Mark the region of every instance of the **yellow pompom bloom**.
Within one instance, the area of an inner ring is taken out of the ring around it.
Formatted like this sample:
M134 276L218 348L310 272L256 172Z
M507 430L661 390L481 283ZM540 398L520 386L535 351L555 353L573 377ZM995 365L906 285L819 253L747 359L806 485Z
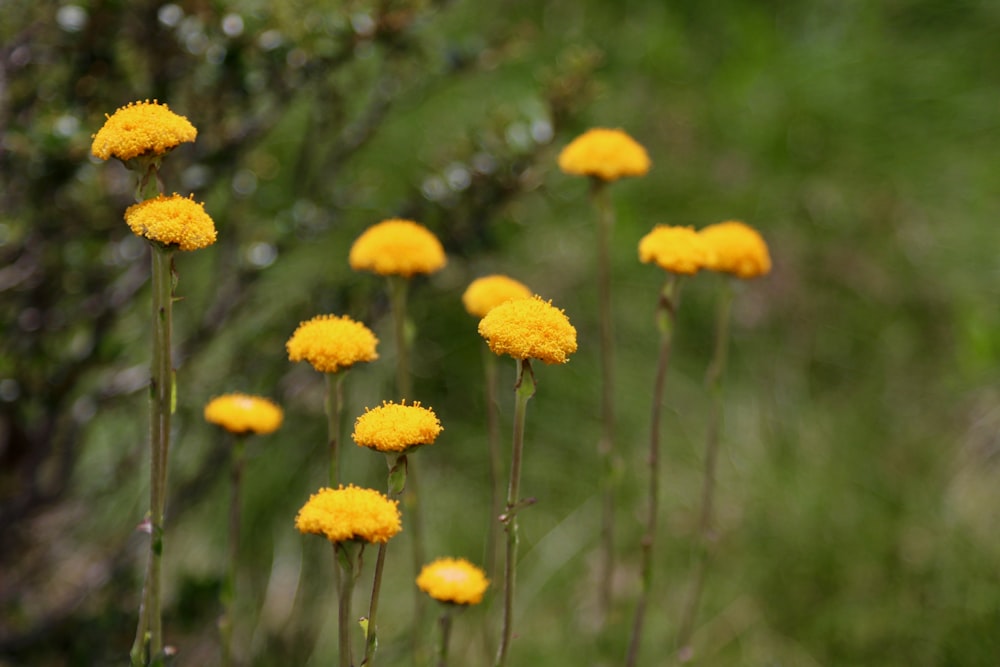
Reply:
M576 331L563 311L536 295L531 298L508 301L493 308L479 323L478 331L486 340L491 350L498 355L506 354L517 359L537 358L547 364L566 363L569 355L577 350Z
M450 603L468 605L480 603L489 584L484 571L464 559L440 558L423 567L416 581L417 586L435 600Z
M385 542L401 531L401 517L397 501L388 498L376 490L341 485L336 489L322 488L309 499L296 515L295 526L302 534L314 534L323 536L332 542L341 542L351 540L379 543Z
M278 429L283 421L283 412L280 407L266 398L238 393L231 393L214 398L204 407L204 417L207 422L217 425L233 433L240 434L244 433L269 434Z
M335 373L356 363L373 361L378 358L376 347L379 341L373 332L363 324L353 320L349 316L320 315L300 324L286 344L289 360L294 362L306 360L319 372Z
M518 281L504 275L495 274L479 278L471 282L463 294L462 299L463 304L469 314L481 318L496 306L509 300L531 297L532 293L527 286Z
M663 269L673 273L691 275L708 266L713 260L714 254L711 248L692 227L658 225L640 240L638 248L639 260L644 263L655 263Z
M621 129L594 128L577 137L564 148L558 158L558 165L563 172L570 174L596 177L604 181L613 181L623 177L645 175L649 170L651 163L645 148Z
M358 445L384 452L403 452L418 445L432 444L443 429L433 410L421 406L419 401L407 406L405 400L400 404L385 401L379 408L367 409L356 421L352 437Z
M206 247L216 242L217 234L212 218L205 212L203 204L196 202L191 197L185 198L176 193L168 197L161 195L130 206L125 212L124 217L131 230L137 235L167 246L176 245L180 250L189 251Z
M439 270L445 266L446 260L444 249L437 237L425 227L413 221L398 219L388 219L370 227L357 238L350 249L349 262L352 269L370 271L382 275L400 275L408 278L416 274L429 274Z
M771 269L771 261L767 244L757 231L741 221L728 221L706 226L698 233L714 252L714 259L706 268L719 272L729 273L743 279L753 278L767 274Z
M194 142L198 131L186 118L175 113L165 104L147 100L132 103L120 108L111 116L106 115L106 122L93 138L91 150L94 156L104 160L114 157L124 161L144 155L163 155L183 142Z

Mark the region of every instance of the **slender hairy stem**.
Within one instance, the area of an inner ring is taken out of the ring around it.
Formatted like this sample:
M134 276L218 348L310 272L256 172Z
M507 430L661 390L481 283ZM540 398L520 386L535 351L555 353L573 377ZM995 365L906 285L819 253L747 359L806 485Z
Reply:
M388 542L381 542L377 553L368 618L365 656L362 665L369 667L373 665L377 642L377 615L379 598ZM409 464L406 454L391 456L387 455L387 462L389 466L388 481L388 498L393 499L399 499L407 485Z
M703 481L701 493L694 579L689 598L686 604L678 636L678 659L684 663L693 657L692 637L709 562L709 551L715 539L712 528L715 482L722 416L722 383L728 352L731 307L733 295L730 279L723 277L720 284L720 292L717 302L716 331L713 357L706 374L706 384L711 396L711 410L706 436L706 447Z
M325 373L325 410L327 418L329 460L329 481L331 488L337 488L340 482L339 475L340 439L343 405L343 384L347 371L342 371L338 373Z
M220 636L222 643L222 667L229 667L233 664L232 651L232 639L234 620L234 608L241 524L241 491L243 471L245 466L245 434L236 434L234 438L230 460L229 554L227 574L221 593L223 613L219 623Z
M502 518L506 535L506 544L504 578L504 607L501 640L494 663L495 667L503 667L506 663L513 631L513 614L517 559L518 535L517 513L521 505L519 498L520 476L522 461L526 410L528 401L535 394L535 381L529 359L518 360L518 370L515 388L514 426L513 433L511 465L506 506L506 510Z
M501 512L501 485L503 462L500 441L497 396L497 356L486 346L482 346L484 361L488 440L490 467L490 513L486 538L485 559L486 571L491 580L495 580L496 554L499 524L498 519Z
M351 612L353 591L359 568L354 567L353 545L336 541L333 545L335 562L340 565L337 569L340 573L338 577L338 625L339 663L340 667L353 667L353 661L350 637L353 617ZM357 548L362 549L363 545Z
M392 275L388 279L397 354L397 390L401 399L413 399L412 375L410 369L410 343L407 330L407 299L409 282L404 276ZM409 486L403 503L409 514L409 533L411 538L413 570L416 577L425 561L423 522L416 467L411 465L409 469ZM418 663L422 652L421 641L424 632L425 598L414 586L414 625L412 653L415 663Z
M614 457L615 416L614 341L612 305L611 242L614 223L614 212L605 182L597 177L591 180L591 195L598 214L598 280L601 371L601 434L598 446L601 476L602 505L601 524L601 551L598 578L598 607L603 622L610 610L612 576L614 565Z
M673 334L679 294L679 283L676 274L671 274L660 293L657 314L657 325L660 335L659 351L654 383L650 423L650 434L648 464L650 473L646 531L641 543L641 566L642 588L637 602L632 633L626 660L626 667L634 667L638 660L647 604L651 594L653 573L653 551L658 523L660 427L665 381L671 356Z
M156 244L151 244L152 282L153 337L150 390L150 438L151 458L149 527L151 536L148 563L137 631L130 654L132 665L159 664L163 661L163 643L161 605L161 563L163 547L163 524L166 490L166 477L173 395L173 372L171 358L172 305L173 297L172 250Z
M452 622L452 617L451 610L445 606L439 618L440 635L437 653L437 660L436 667L447 667L448 651Z

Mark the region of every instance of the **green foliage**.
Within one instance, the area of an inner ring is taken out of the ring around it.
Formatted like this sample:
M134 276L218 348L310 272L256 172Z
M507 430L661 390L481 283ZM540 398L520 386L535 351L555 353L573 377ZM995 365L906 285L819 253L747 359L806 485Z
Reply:
M349 245L365 227L391 216L411 217L431 227L448 249L448 268L410 288L416 399L434 408L445 429L437 443L412 455L421 475L430 551L481 562L489 502L480 337L458 298L470 280L488 272L510 273L565 310L579 331L580 350L565 367L535 366L539 389L529 408L522 489L538 501L519 514L522 558L513 664L621 664L636 594L650 388L657 340L653 316L663 274L636 261L637 240L656 223L701 225L739 217L763 231L776 265L769 277L740 286L736 296L719 487L718 537L695 641L702 664L989 665L998 656L1000 509L995 376L1000 350L996 311L998 175L996 6L986 1L802 2L434 2L430 0L161 3L99 0L77 4L6 2L0 29L0 314L0 663L7 665L122 664L140 595L145 537L132 531L146 510L145 407L149 352L148 255L120 219L135 185L121 165L89 158L90 137L113 109L135 99L157 98L192 120L200 135L164 160L166 187L204 200L220 231L217 246L177 257L179 301L174 308L178 392L165 545L166 629L183 665L217 662L217 590L226 567L227 444L200 417L210 397L235 390L270 396L287 410L281 431L249 441L235 644L259 665L327 663L337 654L330 549L293 531L294 513L327 476L321 376L287 360L283 345L299 321L320 313L351 314L378 332L382 358L347 377L347 420L392 396L394 357L385 283L346 266ZM603 635L596 630L598 328L594 265L594 218L584 181L557 172L556 152L579 132L594 125L621 126L647 147L655 165L648 177L617 183L614 263L621 485L615 608ZM663 519L643 663L660 664L670 654L689 578L708 399L701 380L711 351L713 281L702 275L685 283L664 418ZM379 626L381 664L400 664L407 653L412 578L406 530L390 550ZM497 604L455 618L452 663L489 664L482 625L497 634ZM343 479L383 489L385 463L346 440ZM507 435L513 404L514 363L501 364L501 417ZM314 596L315 613L288 621L299 583Z

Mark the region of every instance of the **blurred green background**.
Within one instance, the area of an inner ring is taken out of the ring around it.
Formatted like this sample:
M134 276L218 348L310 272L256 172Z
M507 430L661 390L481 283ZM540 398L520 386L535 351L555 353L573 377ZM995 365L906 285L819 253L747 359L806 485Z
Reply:
M135 99L157 98L192 120L200 136L165 160L166 187L204 200L220 231L215 247L179 256L175 335L179 390L168 507L166 632L183 666L217 663L217 595L225 564L228 442L200 418L206 400L231 390L262 394L282 404L287 418L279 433L250 441L236 638L246 665L332 664L337 653L329 546L294 531L293 515L326 476L322 378L307 366L288 363L283 344L300 321L328 311L360 318L379 333L381 359L349 375L347 420L392 396L394 352L384 282L347 267L349 245L366 226L395 215L419 220L443 239L449 266L411 289L416 399L435 409L446 431L419 455L430 554L482 559L489 500L481 355L484 345L459 299L468 282L488 272L509 273L564 309L579 331L580 350L565 367L537 367L539 389L529 407L523 492L539 501L524 512L514 665L622 665L636 595L646 479L645 448L656 338L653 316L663 272L637 262L636 242L657 223L703 226L734 217L757 227L769 242L775 270L737 290L719 478L718 537L695 637L697 663L707 665L1000 665L1000 450L998 258L1000 203L1000 5L983 0L623 1L230 1L56 3L12 0L0 4L0 346L0 666L122 665L134 631L147 543L134 529L147 508L148 255L121 220L133 187L123 166L89 158L90 139L113 109ZM598 359L594 221L585 181L559 173L554 158L570 139L591 126L622 127L647 148L655 165L647 177L614 184L619 483L614 611L603 631L596 622ZM663 506L652 604L641 664L668 664L690 577L708 398L701 380L710 354L715 276L703 275L686 282L664 417ZM405 531L390 551L381 615L381 664L406 664L413 578ZM453 665L487 665L499 610L482 604L456 619ZM344 452L349 480L382 489L385 471L378 456L351 446ZM314 593L310 614L290 616L298 585ZM512 398L505 389L501 405L506 450ZM362 614L370 569L360 584L355 608ZM502 387L513 382L513 362L505 360Z

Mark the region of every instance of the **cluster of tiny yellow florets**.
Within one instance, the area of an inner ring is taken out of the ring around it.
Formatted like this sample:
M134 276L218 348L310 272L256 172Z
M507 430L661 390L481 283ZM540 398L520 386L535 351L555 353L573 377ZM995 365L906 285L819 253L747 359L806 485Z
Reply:
M331 373L350 367L356 363L373 361L378 358L376 347L379 341L373 332L363 324L355 321L348 316L320 315L300 324L286 344L289 360L295 362L304 360L309 362L317 371Z
M693 275L701 269L708 267L713 259L713 252L708 245L692 227L658 225L641 239L638 248L639 258L642 263L654 263L664 270L678 274Z
M605 181L613 181L623 177L645 175L649 170L651 163L646 150L622 129L593 128L578 137L565 147L558 157L558 165L564 173L594 177Z
M481 319L478 330L496 355L508 355L516 359L538 359L547 364L566 363L569 355L577 350L576 331L563 311L536 295L531 298L511 300L497 306Z
M462 296L462 302L469 314L481 318L499 304L515 299L531 297L532 293L529 288L520 282L504 275L495 274L476 279L470 283Z
M385 402L380 406L373 409L366 409L365 413L357 418L352 437L358 445L384 452L402 452L419 445L432 444L443 429L437 417L432 409L422 407L418 401L406 406L405 400L401 403Z
M233 433L245 433L268 434L278 429L283 421L283 410L267 398L237 393L219 396L211 400L204 408L204 417L207 422L217 425Z
M91 150L93 155L104 160L114 157L124 161L144 155L163 155L183 142L194 142L198 131L186 118L175 113L165 104L147 100L132 103L120 108L112 115L106 117L106 122L94 136Z
M446 256L440 241L425 227L413 221L400 219L389 219L370 227L357 238L350 249L349 262L352 269L373 272L382 275L400 275L408 278L416 274L429 274L439 270L446 265Z
M743 279L747 279L765 275L771 271L771 261L767 245L759 232L741 221L728 221L707 226L700 231L699 235L712 251L712 258L707 267L714 271L729 273Z
M130 206L124 214L125 220L132 231L137 235L167 246L177 246L181 250L188 251L207 247L216 241L217 233L212 218L205 212L203 204L175 193L169 197L161 195Z
M483 571L465 559L441 558L423 567L416 581L417 587L434 599L443 602L464 605L477 604L481 601L489 583Z
M296 516L295 526L301 533L321 535L333 542L356 540L372 543L384 543L401 531L401 518L397 500L391 500L377 491L350 485L346 487L341 486L336 489L324 488L312 495Z

